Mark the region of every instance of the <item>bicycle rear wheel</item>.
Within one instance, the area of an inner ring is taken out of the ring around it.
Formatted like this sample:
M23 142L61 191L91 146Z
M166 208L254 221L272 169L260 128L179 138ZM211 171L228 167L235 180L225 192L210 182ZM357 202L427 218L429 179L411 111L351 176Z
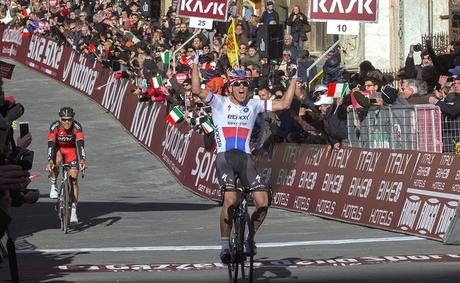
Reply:
M248 237L247 242L248 240L247 249L247 255L249 258L248 275L247 282L252 283L253 281L254 261L254 256L255 252L254 249L255 244L254 241L254 229L251 223L250 218L248 213L245 214L247 228L248 230Z
M58 216L60 223L60 227L63 232L64 230L64 220L65 218L64 213L65 209L64 208L65 204L64 195L64 185L61 185L61 187L58 198L56 206L57 208Z

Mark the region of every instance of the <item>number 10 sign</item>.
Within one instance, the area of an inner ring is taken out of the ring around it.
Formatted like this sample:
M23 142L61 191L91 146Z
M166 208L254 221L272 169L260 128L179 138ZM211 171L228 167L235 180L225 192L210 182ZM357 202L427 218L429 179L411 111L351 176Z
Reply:
M193 28L206 29L210 30L212 29L213 21L212 19L200 18L194 17L190 17L190 19L189 26Z
M359 22L355 21L349 21L343 20L345 21L335 20L328 20L327 23L327 34L332 34L353 35L358 35L360 27Z

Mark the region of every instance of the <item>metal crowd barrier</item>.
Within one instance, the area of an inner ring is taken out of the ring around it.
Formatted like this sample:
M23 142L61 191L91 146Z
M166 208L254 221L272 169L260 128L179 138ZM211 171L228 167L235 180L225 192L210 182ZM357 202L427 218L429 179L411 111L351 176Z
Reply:
M454 152L460 155L460 116L455 118L450 117L446 115L443 115L442 120L442 125L443 147L443 152Z
M364 108L354 109L348 114L348 135L350 146L368 148L386 148L395 149L414 150L426 152L443 152L443 145L441 119L441 112L439 107L431 105L412 105L410 106L395 106L365 109Z

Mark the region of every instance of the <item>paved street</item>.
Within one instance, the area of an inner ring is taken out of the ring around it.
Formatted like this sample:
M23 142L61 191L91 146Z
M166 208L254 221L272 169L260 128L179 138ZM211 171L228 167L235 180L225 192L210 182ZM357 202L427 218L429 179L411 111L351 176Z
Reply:
M70 105L76 110L76 119L83 125L89 166L84 179L80 179L81 195L78 208L80 223L66 235L61 231L54 207L55 201L48 199L49 183L46 177L33 182L29 187L41 190L42 197L37 204L13 209L14 221L10 229L17 239L19 269L22 282L227 282L227 272L218 261L220 239L218 229L219 207L213 202L197 197L180 186L161 163L134 140L110 114L87 98L44 76L17 64L12 81L5 81L5 95L14 95L18 102L25 104L26 112L20 121L29 121L33 140L31 148L35 151L35 161L32 173L45 173L43 168L46 161L47 131L51 122L57 119L59 107ZM258 244L256 282L458 282L460 275L460 246L448 246L435 241L338 222L272 208L256 240ZM4 263L0 265L0 282L9 282L8 266Z

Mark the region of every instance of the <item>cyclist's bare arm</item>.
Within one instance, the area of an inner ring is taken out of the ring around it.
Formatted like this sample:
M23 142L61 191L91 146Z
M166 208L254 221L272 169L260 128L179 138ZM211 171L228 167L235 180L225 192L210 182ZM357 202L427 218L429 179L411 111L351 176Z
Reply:
M297 85L297 79L293 78L290 83L289 87L280 100L274 100L272 103L272 111L277 111L289 108L293 99L294 95Z
M192 69L192 92L193 94L198 96L202 101L205 101L209 93L209 91L205 89L201 89L201 84L199 71L197 63L194 63Z

